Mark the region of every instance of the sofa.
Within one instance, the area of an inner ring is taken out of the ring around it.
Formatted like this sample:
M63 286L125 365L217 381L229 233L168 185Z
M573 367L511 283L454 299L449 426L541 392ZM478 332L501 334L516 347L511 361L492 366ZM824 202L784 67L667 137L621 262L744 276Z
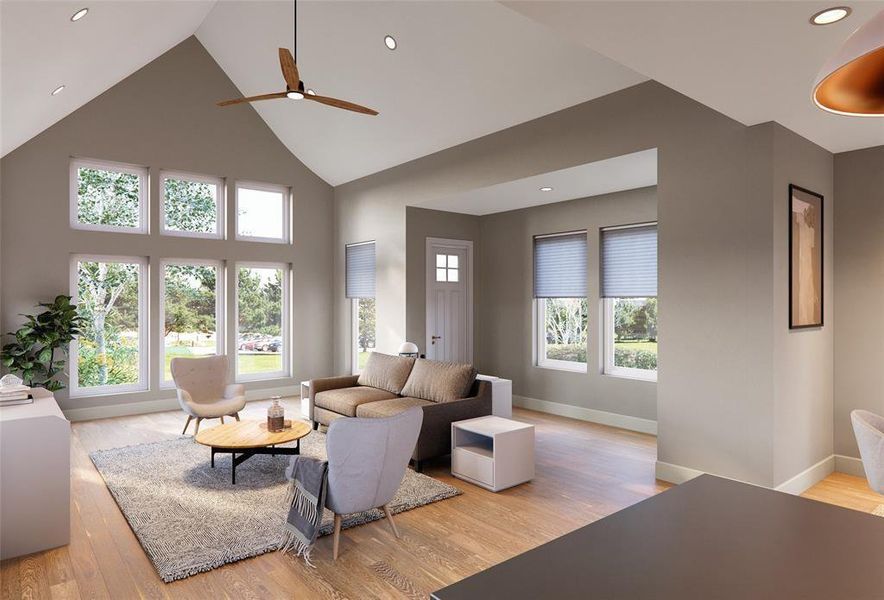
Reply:
M309 416L314 429L340 418L375 418L392 416L414 407L420 407L423 412L423 420L419 436L412 458L415 470L421 471L423 461L451 453L451 422L491 415L492 405L490 383L476 379L477 372L471 365L395 356L372 352L360 375L314 379L310 381Z

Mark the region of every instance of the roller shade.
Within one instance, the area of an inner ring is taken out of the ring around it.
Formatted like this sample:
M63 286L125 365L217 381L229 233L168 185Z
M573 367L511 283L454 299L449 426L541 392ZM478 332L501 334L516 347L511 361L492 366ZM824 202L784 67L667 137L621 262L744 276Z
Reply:
M347 245L345 249L346 255L346 298L373 298L375 294L375 242L364 243Z
M601 267L602 273L601 296L610 298L649 297L657 297L657 224L632 227L609 229L601 231Z
M585 298L587 294L587 239L586 232L547 236L534 237L534 298Z

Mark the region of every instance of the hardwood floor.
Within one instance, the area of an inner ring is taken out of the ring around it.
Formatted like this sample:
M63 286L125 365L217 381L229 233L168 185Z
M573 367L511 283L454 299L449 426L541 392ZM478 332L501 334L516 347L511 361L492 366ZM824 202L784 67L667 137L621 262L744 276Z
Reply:
M185 417L178 411L74 423L72 441L72 529L70 546L0 562L0 584L3 599L28 598L244 598L425 598L433 591L664 490L669 484L655 480L656 439L651 436L520 409L514 417L536 425L536 480L496 494L450 477L447 460L428 464L424 472L464 490L464 495L396 515L402 539L397 540L384 520L343 531L338 562L331 561L332 536L321 537L314 552L315 570L299 560L273 552L168 584L162 583L87 455L94 450L175 438L179 436ZM871 512L884 498L870 491L863 480L836 473L807 492L804 496ZM264 418L268 402L253 402L243 412L243 418ZM287 415L296 413L296 402L286 402Z

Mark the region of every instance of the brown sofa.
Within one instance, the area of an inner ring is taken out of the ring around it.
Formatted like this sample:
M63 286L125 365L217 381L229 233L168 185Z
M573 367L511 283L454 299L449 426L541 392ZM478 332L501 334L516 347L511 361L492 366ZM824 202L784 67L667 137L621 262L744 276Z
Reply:
M470 365L394 356L373 352L360 375L325 378L311 380L309 410L314 429L321 424L327 426L336 418L351 417L375 418L391 416L416 406L423 410L424 416L419 438L412 457L416 471L420 471L422 461L451 453L451 438L450 427L452 422L491 414L491 390L488 382L475 379L477 371Z

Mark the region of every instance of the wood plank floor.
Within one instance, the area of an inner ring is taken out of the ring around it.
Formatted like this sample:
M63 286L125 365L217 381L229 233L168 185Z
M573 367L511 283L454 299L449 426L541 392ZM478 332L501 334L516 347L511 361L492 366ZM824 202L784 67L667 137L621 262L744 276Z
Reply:
M321 538L314 553L315 570L298 560L272 552L169 584L162 583L87 455L96 450L178 437L185 419L180 411L75 423L72 440L72 529L70 546L0 562L0 587L3 599L30 598L245 598L425 598L433 591L664 490L669 485L655 479L656 439L651 436L519 409L514 417L535 424L537 477L533 482L495 494L450 477L447 460L426 466L426 473L459 487L465 494L396 516L403 538L396 541L383 521L343 531L339 560L331 561L331 536ZM837 474L807 492L807 496L870 511L875 499L862 493L863 480ZM244 410L244 418L265 418L267 402L253 402ZM287 414L296 414L297 403L286 402Z

